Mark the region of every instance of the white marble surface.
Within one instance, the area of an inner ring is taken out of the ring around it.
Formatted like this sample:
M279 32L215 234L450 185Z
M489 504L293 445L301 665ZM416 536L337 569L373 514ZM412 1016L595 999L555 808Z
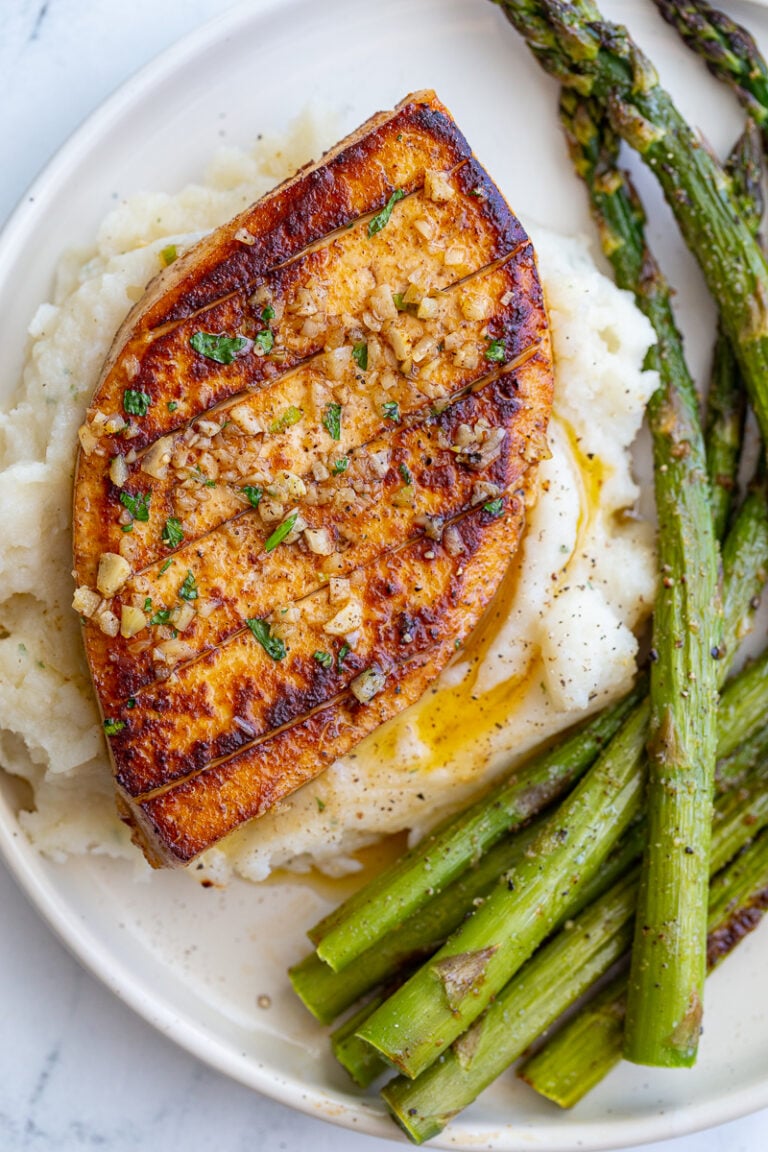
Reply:
M29 906L6 871L0 865L0 904L3 927L0 939L0 1146L6 1152L67 1152L87 1148L139 1152L169 1145L190 1152L216 1147L224 1152L279 1152L312 1146L318 1152L349 1152L353 1149L403 1147L400 1142L378 1141L300 1116L211 1072L138 1019L73 960ZM0 0L0 221L4 220L40 168L85 116L137 68L188 31L230 5L220 0L13 0ZM768 1111L702 1134L650 1147L675 1152L762 1152L768 1139Z

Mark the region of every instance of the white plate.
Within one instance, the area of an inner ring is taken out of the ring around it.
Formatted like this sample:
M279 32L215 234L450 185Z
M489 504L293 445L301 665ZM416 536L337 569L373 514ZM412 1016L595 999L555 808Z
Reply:
M498 10L484 0L254 0L187 39L130 82L81 128L41 176L0 237L0 313L5 320L0 395L7 400L14 388L25 349L24 331L38 303L49 295L53 268L63 246L90 241L97 223L118 197L140 189L172 190L199 174L219 142L223 124L229 142L246 143L261 129L278 129L316 97L338 112L347 131L376 109L391 106L409 90L434 86L519 212L568 233L590 228L584 197L566 162L555 113L556 86L544 78ZM0 845L10 866L42 914L86 965L147 1020L212 1066L278 1100L357 1130L392 1138L395 1132L376 1098L355 1093L329 1057L324 1035L292 997L283 971L306 950L301 932L324 908L320 893L300 884L252 886L235 882L225 891L203 890L184 874L156 874L148 884L135 884L127 867L96 857L55 865L39 857L18 829L16 790L0 772ZM508 1075L448 1129L438 1146L560 1150L610 1148L671 1136L724 1121L768 1104L768 1030L765 1025L763 985L768 936L764 931L749 940L711 981L700 1062L693 1072L668 1073L623 1066L571 1113L560 1113ZM605 13L627 22L647 47L686 113L722 152L736 135L741 120L733 102L665 29L646 0L606 0ZM703 371L712 327L712 307L648 177L639 175L654 215L653 238L676 284L693 365ZM768 45L768 15L734 2L727 7Z

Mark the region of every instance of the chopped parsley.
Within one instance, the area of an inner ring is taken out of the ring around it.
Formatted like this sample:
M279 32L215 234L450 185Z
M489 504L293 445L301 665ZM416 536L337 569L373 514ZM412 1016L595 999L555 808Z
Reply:
M387 401L382 406L382 412L385 419L391 420L396 423L399 423L401 418L400 416L399 405L397 401Z
M351 651L351 647L345 643L340 648L337 659L337 668L340 672L344 661Z
M261 321L267 326L275 316L275 308L269 304L261 311Z
M169 244L160 251L159 256L161 261L165 267L170 265L177 259L178 255L177 246L174 244Z
M256 486L246 485L241 488L252 508L257 508L262 498L262 489Z
M497 498L483 505L483 510L494 517L498 517L503 514L504 506L503 498Z
M332 466L331 470L334 475L345 473L349 465L349 461L348 457L342 457L335 461Z
M184 538L184 533L182 529L180 521L174 517L170 517L166 521L162 531L162 540L165 545L174 548L181 544Z
M333 662L333 658L331 654L327 652L318 650L313 653L313 657L323 668L328 669L332 667Z
M364 341L353 344L352 355L353 359L360 369L364 371L368 369L368 344Z
M166 406L168 411L172 413L177 410L179 406L176 401L168 401Z
M125 412L131 415L142 417L146 415L152 403L151 396L143 392L130 389L126 389L123 394L123 404Z
M326 807L326 803L318 797L316 799L317 807L319 812L323 812Z
M274 661L280 661L286 656L287 650L283 640L279 637L271 635L271 628L268 622L255 618L246 620L247 625L255 638Z
M159 574L164 574L171 566L173 562L172 558L168 558L163 564L159 570Z
M232 363L239 354L250 346L250 341L244 337L198 331L190 338L189 342L193 349L201 355L218 363L226 365Z
M149 506L151 498L151 491L139 492L132 494L125 491L121 491L119 499L121 504L127 509L135 521L143 522L147 522L149 518Z
M368 236L371 237L381 231L389 222L395 204L405 196L405 192L401 189L395 189L384 208L371 219L368 224Z
M274 344L274 335L271 329L267 328L257 333L254 339L254 344L262 353L267 354L272 351Z
M125 524L120 526L122 532L127 533L131 533L133 530L133 522L129 522L131 523Z
M485 351L485 359L492 362L503 362L505 357L505 342L503 338L491 340Z
M105 734L108 736L113 736L120 732L125 726L125 722L115 719L109 718L104 720L103 725Z
M144 603L143 609L145 613L152 611L152 597L146 597Z
M134 709L137 705L137 701L135 697L130 697L126 702L126 709Z
M156 626L165 625L169 623L171 615L171 611L168 609L160 609L150 618L149 623L152 626Z
M401 463L398 467L399 473L405 484L408 486L412 485L413 479L412 474L405 463Z
M301 420L303 416L303 410L295 406L291 405L280 416L275 419L269 427L270 433L278 433L295 424Z
M197 599L199 595L194 575L192 571L188 569L187 575L179 589L178 596L188 602L191 602Z
M298 517L298 511L294 511L282 522L268 538L265 544L265 551L269 552L273 550L288 537L293 529Z
M322 419L322 423L333 440L337 441L341 439L341 423L342 407L340 403L332 402L325 407Z

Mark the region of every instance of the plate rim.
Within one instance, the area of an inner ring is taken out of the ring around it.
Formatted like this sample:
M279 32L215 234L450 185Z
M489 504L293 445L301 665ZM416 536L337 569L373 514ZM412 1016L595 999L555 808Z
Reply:
M408 1144L381 1106L369 1098L335 1100L330 1092L282 1076L278 1071L234 1051L224 1041L176 1010L137 976L84 923L80 923L48 874L55 865L45 860L28 839L6 797L0 795L0 854L11 875L37 912L77 961L144 1021L208 1067L300 1113L362 1133ZM12 259L57 185L70 174L115 121L138 101L211 46L247 25L302 2L298 0L239 0L233 6L207 20L150 59L100 102L66 138L37 173L0 229L0 268ZM581 1123L571 1115L569 1125L547 1126L509 1123L479 1137L451 1125L430 1146L443 1148L476 1147L479 1139L498 1152L516 1152L537 1147L548 1152L609 1152L614 1149L692 1134L742 1117L768 1106L768 1077L760 1084L749 1084L714 1099L658 1111L642 1118L603 1119ZM747 0L751 4L768 9L768 0Z

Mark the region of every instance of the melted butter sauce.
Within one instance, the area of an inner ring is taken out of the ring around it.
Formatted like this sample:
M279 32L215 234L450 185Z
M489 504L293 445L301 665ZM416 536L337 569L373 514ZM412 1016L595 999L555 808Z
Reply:
M282 884L287 883L311 888L313 892L335 904L342 902L374 877L396 862L407 851L408 831L404 831L384 837L375 843L350 854L361 866L359 870L343 876L332 877L313 867L305 873L298 873L284 869L276 869L262 884Z
M421 741L430 751L428 762L421 765L422 770L429 772L461 763L467 767L464 774L473 775L482 769L478 762L485 759L489 736L503 727L528 694L541 673L541 659L534 653L523 673L503 681L481 695L475 692L477 672L514 605L522 573L522 560L518 552L489 607L459 657L471 665L468 675L458 684L442 686L431 690L404 715L406 722L415 723ZM581 450L578 437L570 424L561 416L556 419L567 439L580 486L579 497L579 518L573 555L577 555L583 548L591 525L600 512L600 495L607 473L606 465L596 457L589 459ZM387 727L387 732L382 734L387 742L386 751L394 756L403 725L402 717L397 717ZM567 577L564 565L555 584L556 589ZM378 750L383 751L386 746L380 741Z

